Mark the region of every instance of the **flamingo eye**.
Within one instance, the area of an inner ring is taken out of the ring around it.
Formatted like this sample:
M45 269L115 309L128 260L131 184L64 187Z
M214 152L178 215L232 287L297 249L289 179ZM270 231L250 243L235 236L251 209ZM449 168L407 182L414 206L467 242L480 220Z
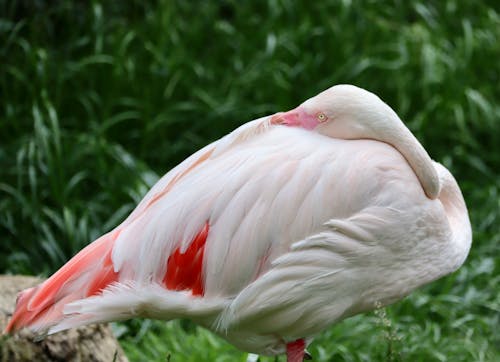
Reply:
M320 122L325 122L328 118L324 113L320 112L318 113L317 113L316 117L318 121L318 122L322 123Z

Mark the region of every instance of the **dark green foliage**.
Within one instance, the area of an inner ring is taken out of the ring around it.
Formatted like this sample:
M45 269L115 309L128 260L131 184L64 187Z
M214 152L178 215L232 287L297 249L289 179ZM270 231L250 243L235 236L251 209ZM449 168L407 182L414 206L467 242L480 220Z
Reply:
M438 2L384 1L207 1L0 1L0 235L0 269L4 272L48 275L91 240L120 223L158 177L193 152L250 119L291 107L335 83L352 83L371 90L390 104L418 137L434 159L446 165L459 181L469 206L475 241L469 258L462 270L421 290L382 314L356 317L331 328L310 347L316 361L386 360L391 361L494 361L500 359L500 261L498 257L500 214L500 84L500 16L497 2L448 0ZM170 352L172 362L206 356L221 361L245 360L245 356L200 328L136 321L118 326L132 360L164 360Z

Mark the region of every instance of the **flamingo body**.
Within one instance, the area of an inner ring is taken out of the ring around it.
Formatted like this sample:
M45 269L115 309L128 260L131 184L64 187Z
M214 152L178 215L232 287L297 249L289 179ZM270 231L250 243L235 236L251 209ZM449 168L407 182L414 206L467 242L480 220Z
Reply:
M11 332L24 327L51 333L79 325L131 318L137 316L165 319L189 318L220 335L241 349L259 354L272 355L288 352L289 360L299 361L312 338L330 325L349 316L397 301L418 287L456 270L465 260L471 243L470 225L462 195L452 175L441 165L407 150L413 143L391 143L379 138L359 139L348 136L337 138L329 131L317 132L310 112L310 103L299 112L266 117L247 123L230 134L198 151L160 179L125 221L84 249L44 283L20 293L16 310L6 330ZM323 127L324 116L318 116L319 128ZM300 127L303 118L308 127Z

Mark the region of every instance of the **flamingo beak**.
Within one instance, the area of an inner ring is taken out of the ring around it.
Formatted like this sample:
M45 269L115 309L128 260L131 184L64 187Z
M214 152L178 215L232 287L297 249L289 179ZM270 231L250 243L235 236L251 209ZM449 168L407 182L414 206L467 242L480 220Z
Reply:
M314 116L307 114L302 108L298 107L286 112L281 112L277 113L271 117L270 122L273 125L283 125L291 127L297 127L304 128L310 130L314 128L318 125L318 121Z
M286 112L279 112L272 116L270 121L272 125L279 125L296 126L294 127L300 126L299 118L299 112L296 110L298 109L294 109Z

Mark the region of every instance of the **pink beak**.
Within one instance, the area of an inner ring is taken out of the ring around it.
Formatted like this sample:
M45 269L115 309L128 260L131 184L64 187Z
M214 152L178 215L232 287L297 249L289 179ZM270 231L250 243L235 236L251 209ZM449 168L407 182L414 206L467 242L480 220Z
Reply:
M295 109L285 112L279 112L272 116L271 119L271 124L276 125L278 125L299 126L299 115L296 109Z
M281 112L277 113L271 117L270 123L273 125L284 125L292 127L299 127L304 128L310 130L316 127L318 124L316 117L307 114L302 108L298 107L286 112Z

